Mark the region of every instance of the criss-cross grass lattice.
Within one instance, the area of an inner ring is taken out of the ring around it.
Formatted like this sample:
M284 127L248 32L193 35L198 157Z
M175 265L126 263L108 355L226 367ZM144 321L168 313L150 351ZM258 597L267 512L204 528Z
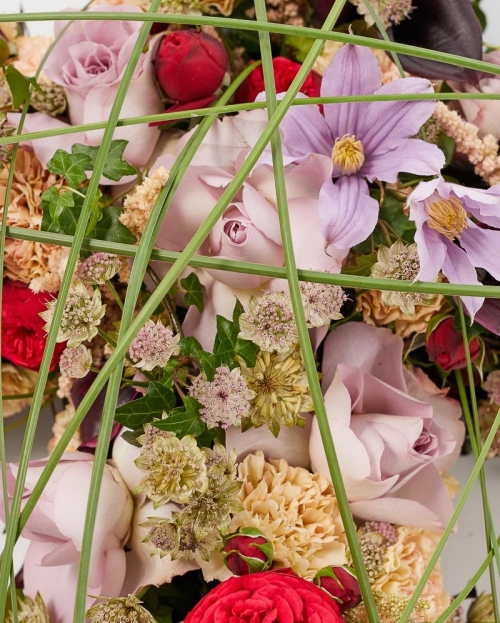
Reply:
M84 622L87 581L100 486L107 456L126 349L187 265L287 278L316 415L352 556L359 578L370 623L378 622L378 616L363 562L327 419L300 295L299 281L326 283L341 286L459 296L485 296L500 299L500 287L459 286L447 283L417 283L297 270L289 222L279 125L290 105L304 105L304 100L295 98L327 39L390 51L398 64L397 53L453 64L500 75L500 66L419 48L390 42L386 35L380 40L332 31L347 0L337 0L321 29L292 27L267 22L265 0L255 0L256 21L188 15L157 14L161 0L154 0L148 13L100 12L35 13L22 15L23 22L44 20L128 20L142 22L140 33L118 90L108 121L54 130L21 134L28 106L25 104L17 135L0 139L0 145L15 144L9 173L0 243L3 254L6 237L71 247L29 414L19 465L15 491L9 511L6 486L5 431L0 411L0 447L4 503L7 517L6 543L0 563L0 616L3 618L10 589L14 595L12 549L71 439L99 393L108 382L92 474L82 547L74 621ZM58 328L80 250L107 251L134 259L116 347L76 410L75 414L47 463L23 510L21 511L22 495ZM240 105L227 104L237 87L254 66L242 73L213 107L185 112L120 119L120 111L138 61L154 21L174 24L199 25L258 31L268 101ZM203 118L178 158L160 195L138 246L84 238L91 212L92 197L96 193L115 127L190 117ZM105 129L89 186L74 236L7 227L5 215L14 176L14 164L19 142L87 130ZM211 213L181 253L152 249L160 226L182 177L208 130L220 114L265 107L268 113L267 127ZM253 168L266 146L270 141L275 173L277 204L286 267L261 265L194 255ZM500 423L500 411L495 420L485 443L482 446L477 415L471 361L466 347L468 375L471 383L468 395L460 375L456 378L476 462L451 519L400 620L406 622L440 555L476 480L479 479L483 498L487 555L478 570L471 570L471 580L437 621L444 623L489 566L495 612L498 613L495 569L500 569L500 556L482 466ZM278 103L273 79L270 33L302 36L314 41L301 68L285 96ZM498 94L425 93L425 94L351 96L307 99L307 103L361 102L362 101L500 99ZM172 263L168 272L134 319L134 313L140 289L150 259ZM466 320L459 300L459 309L463 338L468 343ZM19 15L2 15L3 22L13 22L20 19ZM368 0L365 1L377 24L381 25ZM4 271L0 268L0 289Z

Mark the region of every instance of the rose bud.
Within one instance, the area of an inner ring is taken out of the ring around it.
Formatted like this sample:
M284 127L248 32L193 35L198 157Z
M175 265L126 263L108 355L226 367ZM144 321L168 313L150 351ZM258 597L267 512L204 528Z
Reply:
M462 334L453 327L453 317L447 317L439 323L433 331L426 337L426 348L429 359L435 363L447 372L466 367L466 357ZM479 356L481 348L478 338L473 338L469 343L470 360L474 360Z
M339 610L343 612L356 606L362 601L362 597L360 587L354 569L346 566L328 566L318 571L313 580L315 584L330 594L337 602L339 606Z
M283 57L277 57L272 60L276 88L276 92L279 93L287 91L302 65ZM235 99L236 103L241 103L254 102L258 94L265 91L265 87L263 75L263 69L260 65L249 75L236 92ZM312 70L308 75L301 88L300 91L309 97L319 97L320 93L321 76Z
M253 528L242 528L236 532L225 536L224 541L224 545L222 551L226 567L235 575L240 576L267 570L271 566L273 559L273 547L270 541L260 530Z
M170 100L183 103L201 100L213 95L216 90L220 87L229 66L227 53L223 44L213 37L205 33L192 30L183 30L166 34L159 47L155 61L155 74L160 85Z

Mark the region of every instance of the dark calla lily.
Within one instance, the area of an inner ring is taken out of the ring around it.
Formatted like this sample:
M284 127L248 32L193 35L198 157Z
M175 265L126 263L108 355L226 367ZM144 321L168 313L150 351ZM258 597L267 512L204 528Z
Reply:
M393 41L466 57L478 60L482 60L482 30L478 19L469 0L414 0L414 8L409 19L403 20L399 25L388 28L388 35ZM477 82L478 76L476 71L448 64L420 58L400 55L400 59L404 69L412 74L430 79L450 80L473 83Z

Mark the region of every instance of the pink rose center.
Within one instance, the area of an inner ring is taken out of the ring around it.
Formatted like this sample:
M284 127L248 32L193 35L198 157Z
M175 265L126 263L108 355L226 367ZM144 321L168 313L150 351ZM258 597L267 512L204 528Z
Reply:
M427 455L433 457L438 456L439 446L437 437L429 431L424 428L419 437L414 445L414 449L418 454L423 455Z
M239 221L227 221L224 226L224 232L230 239L234 244L240 244L244 243L247 239L247 227Z
M108 72L112 65L112 59L107 55L97 54L93 54L88 57L85 63L85 69L88 74L93 75L97 75Z

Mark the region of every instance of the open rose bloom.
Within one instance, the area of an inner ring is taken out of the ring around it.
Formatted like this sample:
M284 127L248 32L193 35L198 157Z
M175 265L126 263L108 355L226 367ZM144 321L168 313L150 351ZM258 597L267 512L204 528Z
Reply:
M448 552L456 546L467 579L492 560L491 545L498 537L495 464L474 468L483 503L465 500L474 488L454 478L470 471L469 459L498 461L500 451L500 159L498 107L500 100L500 53L491 52L482 63L483 31L468 0L332 0L95 0L79 15L63 12L55 22L55 40L34 39L8 15L0 25L0 211L5 243L1 322L2 418L30 406L21 458L8 434L22 419L6 425L0 512L6 524L5 552L0 555L0 620L6 623L350 623L464 623L450 594L462 591L450 577ZM11 604L11 564L18 535L29 542L21 573L16 576L17 604ZM468 623L497 620L500 610L486 594L473 607ZM458 511L464 508L482 529L469 555ZM47 459L36 442L43 426L54 427ZM372 38L379 23L376 13L390 37ZM450 101L458 90L479 98ZM35 85L36 64L47 56ZM39 408L53 402L55 417Z

